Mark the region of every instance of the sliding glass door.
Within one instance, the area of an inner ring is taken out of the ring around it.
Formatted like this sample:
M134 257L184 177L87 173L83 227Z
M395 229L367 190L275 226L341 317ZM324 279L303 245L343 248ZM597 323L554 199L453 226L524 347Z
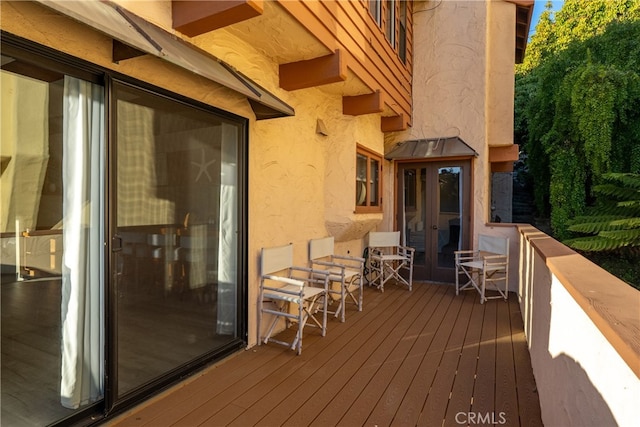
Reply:
M102 415L138 402L187 374L246 345L246 296L240 285L246 258L244 231L246 227L244 179L246 175L246 120L157 89L141 89L141 85L113 80L98 69L76 69L45 48L29 49L5 39L2 45L0 80L0 147L1 349L1 380L2 406L0 425L48 425Z
M115 161L115 232L114 239L116 300L117 400L165 374L237 340L240 334L237 322L238 270L239 183L238 170L243 129L240 124L182 103L115 81L113 87L114 136L116 144Z
M2 269L1 297L2 305L2 418L1 425L44 425L69 416L104 398L104 178L104 86L20 61L3 53L0 85L2 102L1 115L2 142L0 150L2 169L0 177L0 230Z

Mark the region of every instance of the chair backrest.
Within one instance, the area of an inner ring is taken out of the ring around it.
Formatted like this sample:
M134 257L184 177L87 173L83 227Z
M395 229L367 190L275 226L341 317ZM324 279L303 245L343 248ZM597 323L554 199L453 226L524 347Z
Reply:
M327 238L314 239L310 240L309 245L309 256L310 260L315 260L327 257L334 255L334 237L325 237Z
M293 245L291 244L282 246L269 248L262 248L261 255L261 275L272 274L287 269L293 265Z
M369 247L376 247L380 248L385 247L393 247L400 246L400 231L394 232L369 232Z
M503 255L509 255L509 237L504 237L484 235L480 234L479 237L478 250L482 252L486 252Z

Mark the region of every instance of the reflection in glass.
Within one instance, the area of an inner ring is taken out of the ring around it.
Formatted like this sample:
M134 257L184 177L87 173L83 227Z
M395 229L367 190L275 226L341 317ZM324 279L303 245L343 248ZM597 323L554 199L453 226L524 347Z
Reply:
M367 206L367 162L368 158L361 154L357 154L356 165L356 206Z
M461 249L461 216L462 194L462 175L460 167L438 168L438 195L439 199L438 224L438 267L454 268L454 251Z
M370 159L370 175L371 173L370 182L370 206L379 206L379 196L378 192L379 186L379 162L374 159Z
M239 125L207 112L116 83L117 151L117 234L122 237L121 268L118 281L118 396L122 395L231 341L238 336L236 320L238 201L237 165L240 130Z
M419 265L424 265L426 257L425 237L425 224L427 220L426 197L426 168L404 168L404 228L406 232L407 245L415 249L414 260L414 264Z
M0 151L2 166L0 181L0 236L2 252L2 385L2 425L43 425L51 423L103 398L104 387L103 286L103 201L104 90L101 86L50 71L3 56L3 70L0 74L2 143ZM30 76L20 75L17 70L28 70Z

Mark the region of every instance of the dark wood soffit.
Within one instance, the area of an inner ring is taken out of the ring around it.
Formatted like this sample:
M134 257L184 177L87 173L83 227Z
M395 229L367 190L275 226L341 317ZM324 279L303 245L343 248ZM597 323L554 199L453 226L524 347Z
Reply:
M403 115L401 114L396 116L388 116L390 117L385 116L381 117L381 131L384 132L402 131L407 129L407 125Z
M515 60L516 63L523 63L524 58L532 16L533 8L533 2L530 4L523 2L520 4L516 3L516 21Z
M281 88L290 91L318 86L345 81L347 77L347 68L340 50L336 50L333 54L321 57L279 65L279 82Z
M263 0L234 0L228 1L206 0L195 1L193 0L172 0L172 10L173 28L188 36L192 37L262 15L264 11L264 4Z
M381 93L379 90L373 93L355 96L343 96L343 114L353 116L383 112L384 108L383 106Z

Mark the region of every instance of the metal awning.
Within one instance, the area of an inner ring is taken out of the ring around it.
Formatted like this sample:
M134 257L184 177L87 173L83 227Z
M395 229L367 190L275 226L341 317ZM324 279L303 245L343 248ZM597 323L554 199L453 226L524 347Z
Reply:
M402 142L385 155L386 160L419 159L458 157L474 157L479 154L461 139L457 137L448 137L432 138L412 140Z
M216 57L208 53L117 5L108 1L99 0L71 1L35 0L40 3L62 14L70 17L107 35L115 40L143 53L154 55L182 68L229 88L247 97L257 120L296 115L293 108L250 79Z

